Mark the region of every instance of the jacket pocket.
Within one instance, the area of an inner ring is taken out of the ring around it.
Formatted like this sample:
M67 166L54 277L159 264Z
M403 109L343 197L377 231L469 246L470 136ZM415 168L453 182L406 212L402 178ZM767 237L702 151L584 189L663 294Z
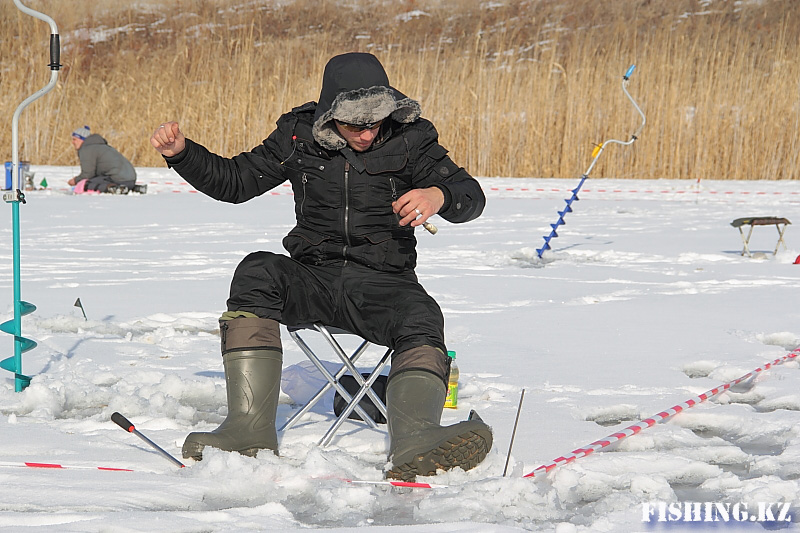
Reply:
M360 244L352 248L353 259L374 269L387 272L400 272L412 269L416 266L416 240L413 234L413 230L409 231L399 229L394 231L378 232L359 236Z
M282 242L284 247L289 253L292 258L302 263L307 264L319 265L328 260L334 258L339 247L336 246L331 237L308 229L297 226L285 237Z
M380 155L380 157L372 158L366 158L365 161L366 172L371 175L374 175L389 172L396 173L401 171L406 167L408 160L408 156L405 152L401 154L393 155Z

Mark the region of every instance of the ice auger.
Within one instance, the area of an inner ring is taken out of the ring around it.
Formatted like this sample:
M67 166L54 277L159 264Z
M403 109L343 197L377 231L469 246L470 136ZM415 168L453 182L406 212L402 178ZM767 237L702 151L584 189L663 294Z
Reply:
M564 216L568 213L573 211L572 207L572 203L579 200L578 193L586 180L597 161L600 155L608 144L612 144L631 145L638 137L645 125L646 121L645 116L638 105L631 96L626 88L630 78L636 66L632 64L623 76L622 89L625 94L641 117L642 123L628 141L623 141L611 139L597 145L593 151L591 164L582 176L576 188L571 191L572 195L565 200L566 206L562 211L558 211L559 218L555 223L550 225L552 229L550 233L544 237L544 244L541 248L536 250L537 254L540 259L545 251L551 249L549 244L552 239L558 237L557 230L560 225L565 225Z
M4 201L11 204L12 208L13 258L13 301L14 319L0 324L0 330L14 336L14 355L1 361L0 368L13 372L15 379L15 391L19 392L29 385L31 378L22 373L21 354L36 347L36 342L21 335L21 317L31 313L36 309L35 305L21 300L19 204L25 202L25 196L22 191L23 186L19 169L19 147L18 124L21 113L30 103L43 96L56 86L60 66L60 38L56 24L53 19L22 4L20 0L13 0L20 11L48 23L51 28L50 45L50 62L51 78L47 85L24 100L15 111L12 122L12 178L11 189L3 194Z

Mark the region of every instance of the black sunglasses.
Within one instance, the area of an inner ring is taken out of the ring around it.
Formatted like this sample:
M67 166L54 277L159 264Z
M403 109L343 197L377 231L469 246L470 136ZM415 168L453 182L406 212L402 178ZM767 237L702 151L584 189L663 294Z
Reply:
M336 119L336 123L348 132L357 133L362 131L375 129L381 126L385 119L382 119L376 122L364 124L353 124L340 121Z

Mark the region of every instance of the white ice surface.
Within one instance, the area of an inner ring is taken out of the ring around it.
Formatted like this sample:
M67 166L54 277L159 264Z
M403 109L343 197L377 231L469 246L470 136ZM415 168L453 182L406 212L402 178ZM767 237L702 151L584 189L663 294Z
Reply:
M457 226L436 217L437 236L419 230L419 278L445 312L448 348L457 351L461 375L459 410L445 410L444 423L456 422L474 408L494 429L495 445L487 461L471 472L455 471L427 479L446 488L412 490L348 483L342 479L381 480L388 442L385 434L349 422L326 449L316 445L333 416L319 409L280 437L281 455L250 458L208 449L205 460L179 470L134 435L124 432L108 419L115 410L127 416L141 432L177 457L187 432L214 429L227 411L216 320L224 308L233 269L248 252L259 250L282 251L281 240L294 223L289 187L238 206L223 204L198 194L167 169L138 169L149 194L122 196L72 196L64 184L76 168L33 166L37 182L46 177L51 190L27 192L27 204L20 205L22 297L39 308L23 319L23 335L37 340L38 347L23 355L23 371L34 378L26 391L16 392L9 372L0 373L0 531L117 532L277 531L319 529L343 532L362 525L375 532L662 531L642 520L643 502L797 502L800 489L800 393L797 362L790 361L759 374L748 387L724 394L596 453L534 479L520 477L539 466L783 356L800 344L798 235L794 226L786 228L786 247L773 256L777 235L774 227L755 227L750 247L759 258L742 257L740 235L729 223L738 217L772 215L798 219L800 203L796 182L720 182L622 181L589 179L543 262L536 254L578 180L481 179L489 201L481 219ZM1 321L13 317L11 208L0 223L3 251ZM668 524L663 531L763 530L759 523ZM507 477L502 477L521 389L526 392ZM286 367L304 361L304 355L284 336ZM284 392L278 415L282 423L297 407ZM22 466L25 462L56 463L67 469L41 469ZM129 468L134 472L99 471L96 467ZM5 357L12 354L11 336L6 336ZM88 319L73 304L80 297Z

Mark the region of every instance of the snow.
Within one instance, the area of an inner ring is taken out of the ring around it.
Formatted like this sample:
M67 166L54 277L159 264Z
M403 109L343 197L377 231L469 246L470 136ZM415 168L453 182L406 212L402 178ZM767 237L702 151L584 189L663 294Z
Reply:
M800 280L796 228L788 226L783 247L773 256L777 232L771 227L755 227L750 245L757 257L743 257L740 234L729 223L739 217L773 215L796 219L800 201L795 182L645 181L589 179L542 262L536 253L578 180L481 178L489 202L482 218L457 226L435 217L437 236L419 230L419 278L445 311L448 348L457 352L461 376L458 410L445 410L444 423L456 422L475 409L495 430L495 446L486 461L472 472L454 471L423 480L444 487L414 490L345 480L381 481L388 443L385 433L348 421L327 448L316 445L334 418L321 406L280 437L280 457L264 453L255 459L208 449L204 461L178 469L143 441L109 421L116 410L128 417L139 431L177 458L187 432L214 429L227 413L217 319L223 310L233 269L246 253L257 250L282 251L281 240L293 224L292 193L288 187L236 207L197 194L168 169L137 169L148 195L70 195L65 184L77 168L33 166L37 183L46 177L50 190L28 192L21 213L23 298L39 308L23 318L22 333L40 344L23 355L23 372L34 379L20 394L5 370L0 381L0 531L88 532L349 530L357 526L376 532L486 532L529 531L581 532L800 529L795 522L643 522L644 503L721 502L748 504L753 513L760 502L795 503L800 495L800 394L797 387L798 363L790 360L758 374L754 379L602 450L532 479L521 477L540 466L786 355L800 344L796 298ZM6 301L0 321L12 318L11 213L0 227L4 265L0 278ZM286 377L301 375L305 358L284 331ZM286 391L299 388L295 379L285 381L278 416L280 424L298 408ZM522 389L526 392L506 478L503 473ZM63 469L29 468L24 462L61 464ZM363 357L374 364L382 351L376 348ZM104 471L96 467L126 468L133 471ZM74 303L80 297L87 319Z

